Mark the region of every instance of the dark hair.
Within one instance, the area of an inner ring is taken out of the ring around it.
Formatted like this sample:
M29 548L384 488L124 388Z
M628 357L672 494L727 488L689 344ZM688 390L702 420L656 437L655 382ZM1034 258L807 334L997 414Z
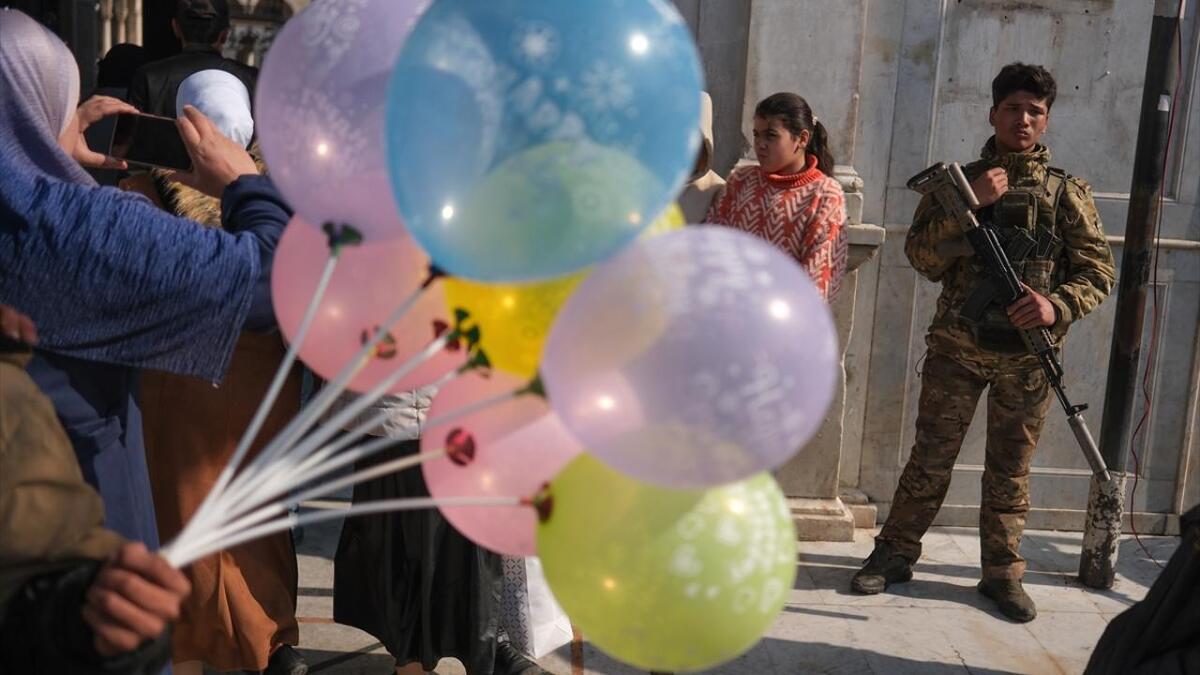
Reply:
M149 61L148 53L142 46L126 43L121 43L112 47L98 63L98 73L97 84L101 87L128 87L136 70Z
M213 45L219 40L222 33L230 27L229 8L227 0L178 0L176 18L185 44L206 45Z
M997 107L1006 98L1017 91L1024 91L1046 101L1048 111L1052 107L1057 95L1057 86L1054 78L1048 70L1039 65L1030 65L1018 62L1014 62L1003 67L992 83L992 90L993 108Z
M807 101L799 95L787 91L771 95L757 104L754 116L766 119L776 117L780 118L784 126L794 135L799 136L802 131L808 131L811 137L806 151L816 156L818 169L830 177L834 173L834 159L830 149L828 133L824 125L816 120Z

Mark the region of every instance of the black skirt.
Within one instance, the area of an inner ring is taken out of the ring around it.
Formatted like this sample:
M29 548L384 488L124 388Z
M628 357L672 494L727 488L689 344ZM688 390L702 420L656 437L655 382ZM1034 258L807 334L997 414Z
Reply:
M442 657L459 658L469 675L492 675L494 664L502 574L501 557L479 547L458 533L436 509L352 517L345 521L335 559L334 598L334 621L362 629L377 638L401 666L416 661L431 671ZM353 497L354 504L383 499L429 496L428 490L419 466L355 486ZM403 442L356 465L357 470L419 451L419 441Z

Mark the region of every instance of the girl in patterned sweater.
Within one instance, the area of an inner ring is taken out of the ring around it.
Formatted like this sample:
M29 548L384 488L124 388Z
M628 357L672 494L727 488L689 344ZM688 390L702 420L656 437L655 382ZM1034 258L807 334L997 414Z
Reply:
M753 234L770 242L791 256L803 266L826 301L833 299L845 274L848 254L844 194L840 184L832 177L834 162L829 147L828 134L803 98L793 93L777 93L761 101L756 108L754 122L754 149L759 165L736 168L730 176L724 192L713 205L708 215L708 222L729 226Z

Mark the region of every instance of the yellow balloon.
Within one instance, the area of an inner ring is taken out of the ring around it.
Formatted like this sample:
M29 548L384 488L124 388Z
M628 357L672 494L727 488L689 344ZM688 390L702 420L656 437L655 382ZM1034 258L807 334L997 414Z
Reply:
M590 269L550 281L525 284L488 284L452 277L445 279L445 292L449 309L466 309L480 329L480 348L485 352L493 367L526 378L532 378L538 371L543 347L557 314L580 282L589 274ZM685 224L684 212L673 202L640 236L649 237L682 228Z
M643 238L656 236L668 232L681 229L686 225L686 218L680 206L676 203L671 203L667 208L651 225L641 236Z

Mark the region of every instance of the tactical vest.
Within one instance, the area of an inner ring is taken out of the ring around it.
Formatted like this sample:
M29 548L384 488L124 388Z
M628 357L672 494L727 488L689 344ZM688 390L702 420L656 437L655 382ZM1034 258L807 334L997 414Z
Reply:
M1064 243L1057 226L1058 207L1067 182L1067 174L1060 169L1049 167L1042 182L1024 182L1018 185L1010 185L1006 193L995 203L980 212L980 222L993 227L1012 265L1024 283L1042 295L1047 295L1065 279L1067 266L1064 258ZM1026 349L1021 337L1010 321L1004 307L992 302L979 322L970 325L979 346L989 350L1013 353L1022 352Z

